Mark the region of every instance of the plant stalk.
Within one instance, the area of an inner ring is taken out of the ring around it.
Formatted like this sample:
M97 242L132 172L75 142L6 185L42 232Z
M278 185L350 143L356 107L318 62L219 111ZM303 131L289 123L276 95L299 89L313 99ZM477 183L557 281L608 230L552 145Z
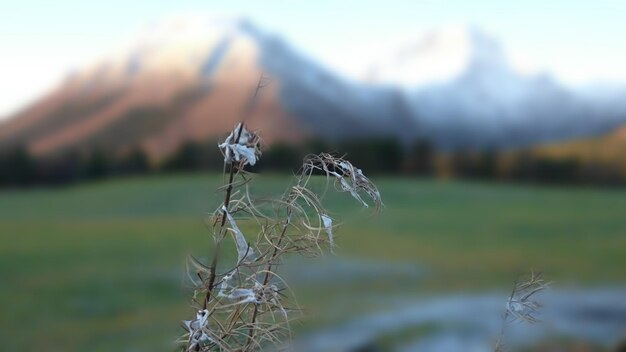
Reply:
M209 270L209 276L206 295L204 300L203 309L206 309L211 296L212 291L215 284L216 276L216 271L218 263L219 251L221 243L225 230L225 226L229 204L233 188L234 177L239 170L239 166L235 165L232 161L230 165L228 186L225 193L224 204L225 209L222 215L220 226L220 235L216 244ZM263 77L264 77L262 72L252 96L249 100L243 112L243 117L238 129L234 144L239 143L245 123L245 118L253 111L259 92L262 87Z

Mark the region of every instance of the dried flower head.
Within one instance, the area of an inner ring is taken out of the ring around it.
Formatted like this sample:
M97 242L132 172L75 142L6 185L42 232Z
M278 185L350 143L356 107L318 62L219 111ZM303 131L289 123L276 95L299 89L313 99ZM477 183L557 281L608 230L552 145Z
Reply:
M531 273L527 281L516 283L513 291L506 304L506 311L510 320L513 321L523 321L531 323L535 323L539 321L538 315L541 307L541 304L535 299L537 294L547 289L549 285L542 277L541 273L537 274Z
M237 225L231 214L230 214L225 206L222 206L222 210L223 214L227 217L228 222L230 226L228 229L231 231L234 236L238 254L238 261L241 262L245 260L252 261L255 259L254 251L251 247L247 242L243 234Z
M255 132L248 131L243 123L239 123L225 140L224 142L218 145L224 156L225 163L241 162L245 165L248 164L254 166L261 155L260 138Z
M328 236L329 245L332 252L334 245L333 226L333 222L331 217L330 217L326 214L322 214L321 217L322 222L325 230Z
M209 344L214 341L210 337L208 333L207 326L208 319L210 314L208 310L204 309L197 312L195 320L183 321L184 327L188 332L188 339L187 343L189 351L193 351L199 348L204 345Z
M544 280L541 273L536 274L532 271L526 281L516 281L512 291L506 303L502 326L494 348L494 352L500 352L504 351L504 339L507 326L516 322L525 322L533 324L539 322L539 315L542 305L536 299L537 294L545 290L549 287L549 283Z
M363 174L362 170L354 166L348 161L340 157L336 157L327 153L323 153L318 155L310 155L306 157L303 167L304 173L310 174L316 170L322 172L326 175L335 177L337 189L344 192L348 192L365 207L369 207L369 205L361 196L361 192L367 194L373 203L377 212L383 205L380 194L376 186Z

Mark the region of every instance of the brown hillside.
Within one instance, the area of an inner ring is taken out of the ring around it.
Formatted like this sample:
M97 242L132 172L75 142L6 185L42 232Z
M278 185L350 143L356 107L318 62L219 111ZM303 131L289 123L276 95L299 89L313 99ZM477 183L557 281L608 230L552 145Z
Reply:
M165 64L158 62L159 66L151 67L135 75L124 76L124 64L102 65L66 82L57 89L0 126L0 147L25 146L35 155L44 156L72 150L84 151L99 150L115 153L137 147L142 147L153 161L159 161L175 152L180 145L187 141L204 141L226 134L242 116L242 110L250 97L260 73L254 61L253 51L242 43L224 61L219 70L209 77L205 77L199 72L200 68L177 64ZM257 108L248 121L251 128L263 130L264 139L268 142L276 140L295 140L301 137L302 133L295 120L284 111L277 96L279 82L274 82L263 90Z

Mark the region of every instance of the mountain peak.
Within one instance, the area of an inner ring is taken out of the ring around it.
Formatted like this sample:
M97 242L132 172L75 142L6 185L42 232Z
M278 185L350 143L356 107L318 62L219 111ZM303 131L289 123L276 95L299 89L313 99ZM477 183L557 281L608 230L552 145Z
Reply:
M102 83L104 79L109 82L129 82L137 77L161 74L191 77L200 72L205 76L213 72L228 50L235 56L254 57L256 26L244 17L221 15L199 14L180 14L146 25L110 55L102 58L94 64L77 72L68 82L89 86L96 80Z
M140 33L138 37L138 41L143 41L165 43L175 41L205 38L216 33L238 32L253 27L248 19L238 16L215 15L203 14L179 14L151 24L144 28Z
M407 41L396 50L390 52L373 67L371 79L377 82L395 84L411 87L444 82L460 76L472 68L479 67L507 68L508 64L503 48L495 38L477 26L469 25L452 25L428 31L419 37Z

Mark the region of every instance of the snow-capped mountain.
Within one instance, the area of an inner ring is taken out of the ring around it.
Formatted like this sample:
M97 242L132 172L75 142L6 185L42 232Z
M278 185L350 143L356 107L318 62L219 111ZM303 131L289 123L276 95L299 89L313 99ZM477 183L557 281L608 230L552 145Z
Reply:
M263 66L282 82L281 100L293 115L301 118L305 124L326 136L344 136L348 134L392 134L410 143L414 138L428 138L441 148L474 147L511 147L598 134L626 122L626 108L621 104L567 89L546 73L531 75L520 72L510 64L503 46L492 36L473 26L454 26L430 32L387 53L383 59L373 65L366 80L370 83L344 80L290 50L286 44L277 39L270 42L257 39L257 43L263 43L260 52Z
M473 26L454 26L430 32L414 41L405 44L374 65L369 78L373 82L395 86L403 92L412 112L417 116L421 134L435 140L438 145L445 147L481 146L485 147L494 146L505 147L577 137L602 133L626 121L626 107L604 97L594 96L561 85L547 73L529 75L521 72L512 66L502 45L492 36Z
M472 66L483 66L502 73L508 70L508 61L501 45L490 35L476 27L461 25L451 25L438 29L429 31L418 37L394 44L396 47L387 48L380 59L372 61L368 79L373 82L390 84L409 88L447 82L460 76L467 71L472 70Z
M155 158L166 156L187 140L200 140L226 132L237 121L261 69L275 81L264 92L259 117L248 122L263 129L265 140L285 139L296 140L307 135L333 139L350 137L395 136L408 143L418 138L428 138L441 147L508 147L604 132L626 121L626 109L614 99L601 99L567 89L546 74L531 76L520 73L510 65L503 47L491 36L474 27L460 26L433 31L385 53L384 57L372 63L371 75L361 80L346 79L297 51L279 37L263 30L244 19L184 16L153 25L125 44L120 51L72 75L58 88L2 125L0 129L0 145L24 144L37 154L82 147L121 149L141 145Z

